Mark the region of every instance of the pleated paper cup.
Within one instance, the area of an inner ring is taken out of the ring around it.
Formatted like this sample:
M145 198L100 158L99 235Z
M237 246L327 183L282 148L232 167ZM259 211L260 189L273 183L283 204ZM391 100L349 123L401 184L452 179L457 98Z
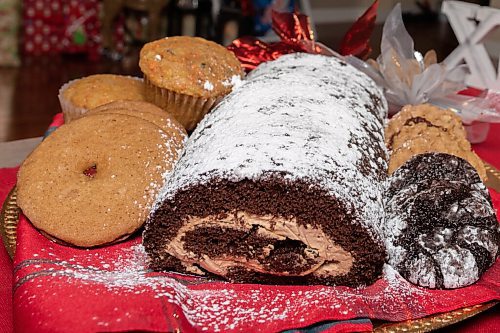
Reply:
M66 83L60 88L58 97L63 113L65 123L68 123L79 118L83 117L91 108L77 106L69 99L65 97L65 91L72 85L81 80L85 80L91 76L72 80ZM137 96L133 96L131 97L127 95L128 89L127 85L124 85L118 96L112 95L107 101L101 101L101 103L96 104L95 107L102 105L102 102L105 104L115 101L122 100L144 100L144 96L141 96L141 99L137 99ZM96 74L99 75L104 75L115 76L120 78L131 79L142 82L142 78L109 74ZM106 96L105 92L101 91L101 89L105 89L106 85L104 84L97 88L95 92L91 92L97 94L104 93L104 96ZM141 95L145 94L142 91Z
M60 88L59 92L58 97L63 114L65 124L82 117L88 110L87 108L79 107L75 106L71 101L67 99L64 95L65 90L73 83L80 79L76 79L66 83Z
M173 115L184 127L186 131L191 132L206 114L221 100L223 96L211 97L199 97L178 93L168 89L157 87L145 76L144 80L146 87L146 100L154 104Z

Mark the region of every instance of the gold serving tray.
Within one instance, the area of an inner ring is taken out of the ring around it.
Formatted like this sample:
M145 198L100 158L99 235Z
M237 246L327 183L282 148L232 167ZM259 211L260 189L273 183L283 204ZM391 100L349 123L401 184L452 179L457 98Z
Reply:
M13 258L15 253L17 233L17 226L19 219L20 209L17 205L17 194L16 187L14 187L7 196L3 204L2 209L0 213L0 231L2 238L3 243L10 257Z
M448 312L429 316L423 318L401 322L374 322L374 332L397 333L401 332L418 333L428 332L454 324L474 316L491 308L499 303L498 301L493 301ZM14 256L16 245L16 232L20 210L16 202L16 188L14 187L7 197L2 207L0 214L0 231L3 242L11 258ZM485 162L488 179L485 183L488 187L500 192L500 171Z
M491 165L483 161L487 174L488 179L485 183L487 187L491 188L500 193L500 170L497 169Z

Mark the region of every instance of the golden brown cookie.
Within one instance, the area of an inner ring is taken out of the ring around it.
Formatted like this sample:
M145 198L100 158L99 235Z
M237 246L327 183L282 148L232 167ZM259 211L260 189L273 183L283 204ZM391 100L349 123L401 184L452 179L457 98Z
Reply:
M414 156L420 154L430 152L439 152L454 155L462 158L466 160L475 168L482 180L487 179L486 172L484 165L479 157L474 152L469 149L462 149L460 146L446 140L443 140L439 137L435 137L422 135L418 137L408 140L397 149L392 151L389 162L389 174L393 173L398 168Z
M142 79L133 77L109 74L98 74L71 81L62 86L59 92L59 99L64 116L65 122L68 123L73 120L79 118L89 110L108 103L119 100L130 100L145 101L145 87Z
M160 116L169 115L171 114L163 110L157 106L151 103L143 101L119 100L121 101L116 101L105 104L95 108L90 111L95 110L102 111L112 109L125 109L138 110L144 112L146 112Z
M222 99L243 76L243 71L240 63L233 53L222 46L210 41L196 37L179 36L164 38L147 44L141 49L139 65L143 73L146 87L146 100L169 112L189 131L193 130L201 119Z
M176 121L174 117L151 103L139 101L115 101L90 110L86 115L103 114L121 114L138 117L153 123L166 132L173 127L177 128L179 133L183 133L183 135L187 135L182 125Z
M393 151L397 150L401 145L410 140L423 136L427 137L434 141L438 140L450 145L457 146L461 149L469 151L471 148L470 144L464 136L457 137L450 131L444 131L440 128L430 127L423 123L419 123L411 126L403 126L397 134L392 137L392 141L390 143L390 150Z
M129 235L142 226L158 191L162 186L174 163L177 159L183 146L183 141L178 139L182 134L174 127L164 132L154 124L136 117L118 114L98 114L88 117L84 117L62 126L45 139L25 160L18 173L18 193L17 202L22 211L38 229L64 242L78 246L91 247L109 243Z
M479 157L471 150L471 146L466 137L466 133L460 118L456 114L449 110L445 110L428 104L420 105L407 105L397 114L390 120L385 130L386 145L391 153L389 164L389 173L391 173L408 160L415 155L427 152L441 152L450 154L464 158L476 169L483 181L487 178L485 169L483 164Z
M420 105L407 105L389 121L385 131L386 144L389 149L393 149L393 143L402 130L411 131L407 127L411 128L416 127L415 131L418 132L427 128L445 132L451 137L462 138L466 141L466 134L460 118L450 110L445 110L429 104L422 104Z

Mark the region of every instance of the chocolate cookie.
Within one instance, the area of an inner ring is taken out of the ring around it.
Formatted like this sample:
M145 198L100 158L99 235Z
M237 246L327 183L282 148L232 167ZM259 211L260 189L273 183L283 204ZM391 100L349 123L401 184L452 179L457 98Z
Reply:
M464 182L471 186L479 187L483 192L487 193L485 186L482 182L476 170L472 167L470 163L465 163L463 159L459 157L442 153L436 153L430 152L417 155L407 161L404 166L399 168L392 174L387 191L387 196L392 196L399 191L422 182L433 180L459 181Z
M390 177L385 199L386 213L386 222L382 228L386 241L390 264L404 277L411 282L424 287L433 288L457 288L472 284L494 263L498 255L500 242L500 228L486 188L467 161L452 155L437 153L430 153L415 156L407 162Z

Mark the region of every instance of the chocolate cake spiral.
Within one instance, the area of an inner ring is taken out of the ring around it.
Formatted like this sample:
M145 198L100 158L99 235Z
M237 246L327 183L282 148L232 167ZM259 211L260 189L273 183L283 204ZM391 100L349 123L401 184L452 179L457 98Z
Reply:
M474 283L495 261L499 253L500 237L500 228L487 190L475 169L465 159L442 153L427 153L415 156L394 172L389 181L386 199L387 221L382 228L386 241L390 264L398 270L401 275L411 282L424 287L444 289L462 287Z
M316 284L357 286L371 284L380 276L386 253L379 229L384 217L382 194L387 171L387 156L383 135L383 121L388 107L382 93L370 78L339 59L318 55L292 54L261 65L250 74L242 86L232 92L201 122L193 133L170 179L162 190L146 226L143 241L154 270L171 270L211 276L216 275L234 282L251 282L281 284Z

